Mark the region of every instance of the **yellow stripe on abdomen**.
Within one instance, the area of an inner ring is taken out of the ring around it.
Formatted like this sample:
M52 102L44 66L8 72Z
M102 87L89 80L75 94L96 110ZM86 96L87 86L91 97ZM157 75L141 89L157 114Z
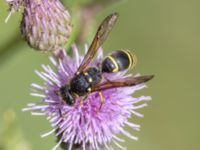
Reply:
M130 50L122 50L128 57L130 63L129 64L128 69L132 68L133 67L137 64L137 58L135 54L133 52L132 54Z
M118 72L119 70L118 64L117 63L113 57L111 56L107 56L107 58L111 60L111 61L114 65L115 66L113 70L111 71L114 72Z

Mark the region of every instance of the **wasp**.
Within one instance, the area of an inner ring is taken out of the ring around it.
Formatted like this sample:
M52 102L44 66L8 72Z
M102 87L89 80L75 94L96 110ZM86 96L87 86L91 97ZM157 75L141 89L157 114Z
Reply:
M136 63L136 57L130 51L126 50L118 50L113 52L104 59L102 63L100 68L92 67L87 67L92 60L100 47L104 42L108 36L114 25L115 25L118 18L118 13L113 13L108 16L102 21L90 46L75 74L72 78L69 83L61 87L58 92L62 99L67 105L72 106L74 105L78 97L86 97L90 93L95 92L99 92L102 103L104 102L103 97L101 91L112 88L123 87L133 86L142 83L146 82L154 77L152 75L140 76L136 77L132 76L115 80L110 81L108 80L102 81L103 77L103 73L114 73L128 69Z

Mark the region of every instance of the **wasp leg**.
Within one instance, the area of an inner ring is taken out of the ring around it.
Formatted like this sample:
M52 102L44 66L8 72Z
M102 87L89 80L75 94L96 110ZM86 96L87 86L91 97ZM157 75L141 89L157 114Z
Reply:
M84 96L84 97L80 99L80 106L82 107L84 103L84 102L88 97L88 95Z
M80 103L80 107L82 107L84 102L84 101L81 97Z
M60 108L58 112L61 118L61 122L62 120L63 122L64 118L63 114Z
M104 98L102 94L102 92L98 92L100 98L101 104L98 111L100 112L101 109L104 103Z
M61 110L60 108L59 111L60 117L64 118L63 117Z

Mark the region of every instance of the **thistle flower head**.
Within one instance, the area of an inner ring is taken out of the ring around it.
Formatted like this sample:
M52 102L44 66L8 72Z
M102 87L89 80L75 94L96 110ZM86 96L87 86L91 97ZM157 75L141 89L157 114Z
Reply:
M20 9L21 7L24 10L21 25L21 32L23 36L27 41L30 46L38 50L45 51L53 51L64 47L65 43L66 44L71 33L71 19L70 15L68 11L62 4L59 0L7 0L7 1L10 6L11 13L10 14ZM7 17L6 21L7 21L9 17Z
M43 71L36 71L37 75L41 77L44 81L44 87L36 84L32 84L33 90L31 95L42 98L42 102L28 104L28 107L23 110L26 111L31 111L32 115L45 115L53 127L53 130L42 135L43 138L54 132L58 138L58 142L54 149L56 149L59 145L66 146L70 150L76 146L83 150L90 149L98 150L104 147L109 150L112 149L111 142L121 149L126 149L120 143L125 141L118 137L120 133L134 140L138 138L132 135L124 129L124 125L136 130L140 130L140 125L128 122L132 115L142 117L143 115L136 111L137 109L142 108L147 105L146 101L152 99L148 96L134 97L130 96L135 92L144 88L144 84L137 85L131 87L115 88L103 90L101 93L105 101L100 110L101 102L99 92L94 92L89 94L83 104L81 104L81 97L77 98L74 106L68 106L56 92L62 87L70 82L70 80L76 72L83 58L83 57L79 55L78 51L75 45L72 46L73 53L72 58L65 54L62 60L57 61L53 58L50 58L56 69L55 71L49 66L42 65ZM120 73L107 74L103 74L104 79L112 80L125 77L125 72L118 72ZM103 57L102 49L100 47L96 59L89 65L92 66L100 67ZM84 50L87 51L87 45Z

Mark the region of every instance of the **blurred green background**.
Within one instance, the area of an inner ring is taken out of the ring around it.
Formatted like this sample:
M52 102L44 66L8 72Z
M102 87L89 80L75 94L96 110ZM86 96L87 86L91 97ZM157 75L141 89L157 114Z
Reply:
M150 0L146 1L138 0L126 0L105 9L98 13L95 17L98 23L106 16L110 13L115 11L119 12L120 17L118 22L108 39L103 46L106 54L110 51L122 48L127 49L134 49L138 59L137 67L133 71L133 73L150 74L156 74L155 78L147 84L149 88L137 93L137 95L151 95L153 100L149 102L149 106L139 111L146 116L143 118L132 117L132 121L141 124L141 132L129 131L140 138L138 142L126 139L127 150L196 150L200 150L200 116L200 71L199 67L200 63L200 0ZM19 29L21 17L20 13L17 13L12 16L7 24L3 23L8 13L7 12L8 7L4 1L0 1L0 149L3 144L9 145L6 150L42 150L50 150L55 144L55 137L53 135L42 140L39 135L52 129L47 120L42 117L32 117L29 112L25 113L20 110L28 103L40 100L29 95L30 90L29 86L32 82L43 83L34 73L34 69L41 69L40 64L49 64L47 55L37 52L32 49L22 40ZM66 0L65 5L75 12L84 2L80 0L75 2ZM19 145L20 141L25 143L24 147L16 148L15 144ZM74 22L74 29L78 25ZM74 15L74 20L76 20L76 15ZM13 133L9 132L14 129Z

